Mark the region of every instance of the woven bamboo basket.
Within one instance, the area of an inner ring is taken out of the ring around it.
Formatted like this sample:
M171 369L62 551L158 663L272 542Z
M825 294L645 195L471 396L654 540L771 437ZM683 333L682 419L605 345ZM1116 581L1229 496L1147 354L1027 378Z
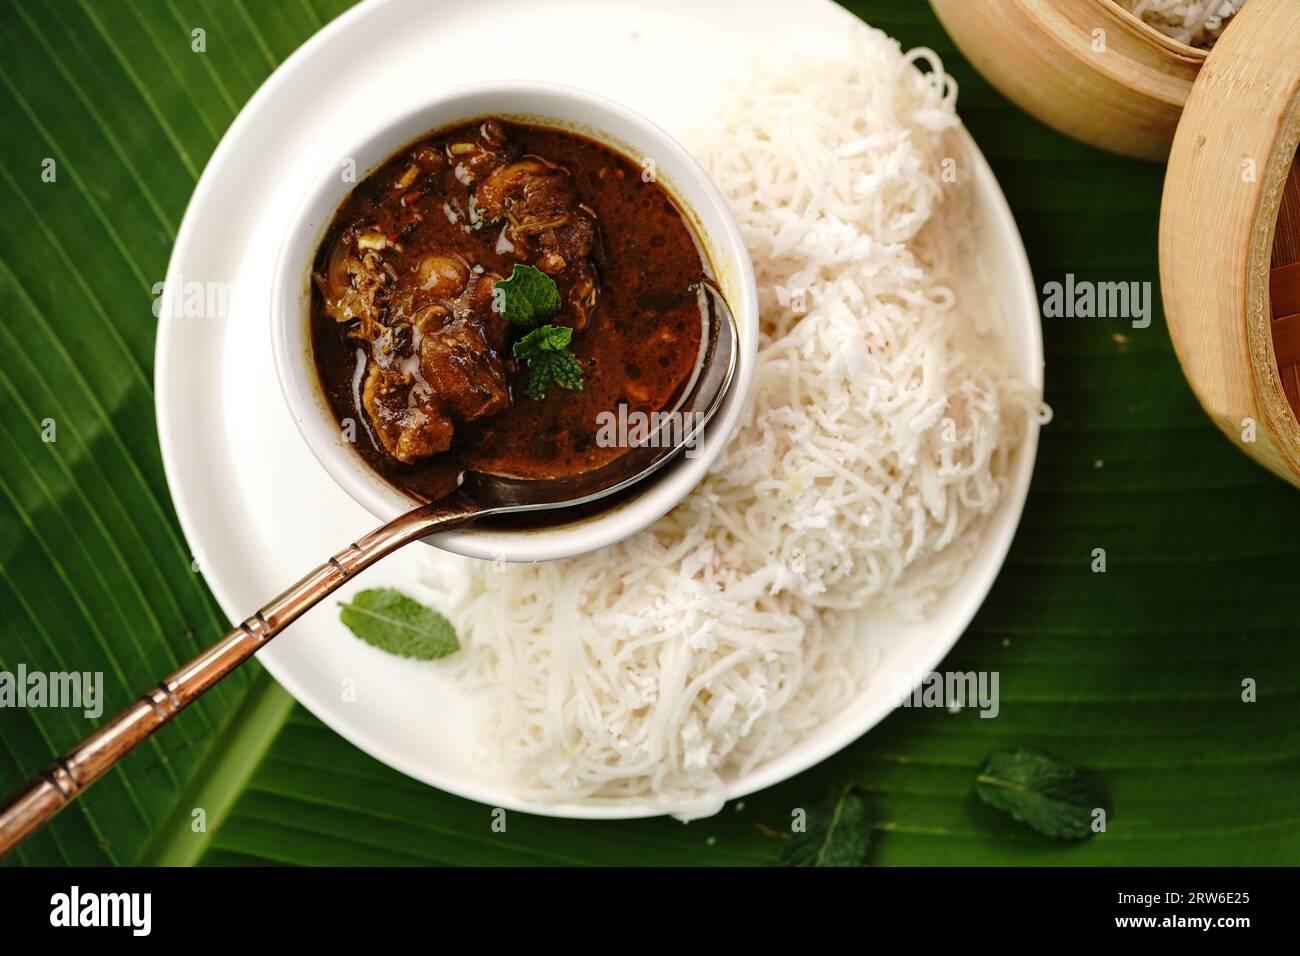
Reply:
M959 49L991 84L1023 109L1055 129L1094 146L1125 155L1161 162L1166 158L1193 83L1206 59L1206 52L1168 38L1109 0L931 0L932 6Z
M1161 284L1169 329L1181 364L1197 397L1220 429L1249 456L1300 487L1300 193L1300 0L1250 0L1214 47L1190 95L1172 146L1163 194L1160 231Z
M1216 424L1245 454L1300 487L1300 192L1300 0L1249 0L1208 53L1165 37L1110 0L930 0L953 39L980 72L1004 94L1044 122L1087 143L1126 155L1168 162L1161 210L1160 267L1165 316L1175 349L1193 391Z

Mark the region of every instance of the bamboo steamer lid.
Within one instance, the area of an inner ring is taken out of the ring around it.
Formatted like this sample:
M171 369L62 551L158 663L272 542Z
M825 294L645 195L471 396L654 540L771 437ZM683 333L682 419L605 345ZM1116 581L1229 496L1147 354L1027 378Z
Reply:
M1248 455L1295 485L1300 486L1300 206L1300 2L1296 0L1249 0L1215 45L1194 85L1175 135L1165 181L1160 224L1161 283L1168 326L1180 362L1195 394L1218 427Z
M1097 147L1132 157L1161 161L1166 158L1188 96L1207 53L1165 36L1109 0L930 0L934 10L959 49L994 87L1030 114L1059 131Z

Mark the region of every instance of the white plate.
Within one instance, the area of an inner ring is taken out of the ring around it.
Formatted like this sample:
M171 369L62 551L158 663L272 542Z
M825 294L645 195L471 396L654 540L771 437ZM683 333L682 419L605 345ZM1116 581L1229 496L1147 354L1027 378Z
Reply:
M291 421L273 374L268 324L272 267L286 224L310 180L333 158L350 111L402 111L427 94L429 84L513 77L544 79L588 88L639 111L680 139L706 117L728 78L749 61L835 56L859 21L828 0L478 0L369 0L329 24L279 68L238 116L206 167L185 215L169 267L156 355L157 415L163 459L179 518L204 577L231 620L242 620L302 573L370 528L374 520L339 489L315 462ZM392 658L358 641L338 622L337 603L330 599L279 637L258 658L287 690L334 730L373 756L423 782L490 805L548 815L597 818L635 817L661 812L647 804L545 804L522 800L473 757L469 698L423 665ZM966 628L999 571L1021 513L1038 440L1034 428L1015 456L1008 493L967 576L930 620L916 627L863 619L883 673L922 676L936 666ZM1015 369L1026 381L1042 384L1042 346L1035 289L1018 232L996 181L971 143L984 269L998 293ZM893 706L887 689L876 685L795 749L728 783L729 799L774 784L829 756L875 725ZM187 281L232 283L226 316L174 317ZM419 546L396 554L362 577L361 586L393 585L418 592Z

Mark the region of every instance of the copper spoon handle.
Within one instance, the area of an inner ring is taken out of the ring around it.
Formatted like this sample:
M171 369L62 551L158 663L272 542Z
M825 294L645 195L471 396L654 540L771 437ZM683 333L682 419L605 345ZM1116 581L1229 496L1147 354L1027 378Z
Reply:
M416 509L375 530L320 565L194 659L166 677L160 683L51 764L0 810L0 857L6 853L61 810L141 742L260 649L297 618L358 573L400 547L440 529L464 523L477 515L479 508L467 498L458 494Z

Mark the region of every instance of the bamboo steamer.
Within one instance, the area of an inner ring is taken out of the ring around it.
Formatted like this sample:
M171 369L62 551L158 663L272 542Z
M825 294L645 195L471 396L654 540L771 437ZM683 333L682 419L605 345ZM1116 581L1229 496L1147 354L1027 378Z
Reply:
M1168 38L1109 0L930 0L935 12L962 53L994 87L1034 117L1068 135L1105 150L1159 162L1166 158L1192 85L1206 60L1206 52Z
M1163 194L1160 229L1161 283L1168 326L1178 357L1195 394L1218 427L1248 455L1292 483L1300 487L1300 209L1300 2L1296 0L1250 0L1217 42L1190 94L1172 146Z
M1011 99L1050 126L1093 145L1130 156L1168 160L1160 222L1160 274L1166 319L1175 350L1193 391L1216 425L1245 453L1290 482L1300 487L1300 148L1300 0L1249 0L1208 54L1161 35L1110 0L930 0L957 45L987 79Z

